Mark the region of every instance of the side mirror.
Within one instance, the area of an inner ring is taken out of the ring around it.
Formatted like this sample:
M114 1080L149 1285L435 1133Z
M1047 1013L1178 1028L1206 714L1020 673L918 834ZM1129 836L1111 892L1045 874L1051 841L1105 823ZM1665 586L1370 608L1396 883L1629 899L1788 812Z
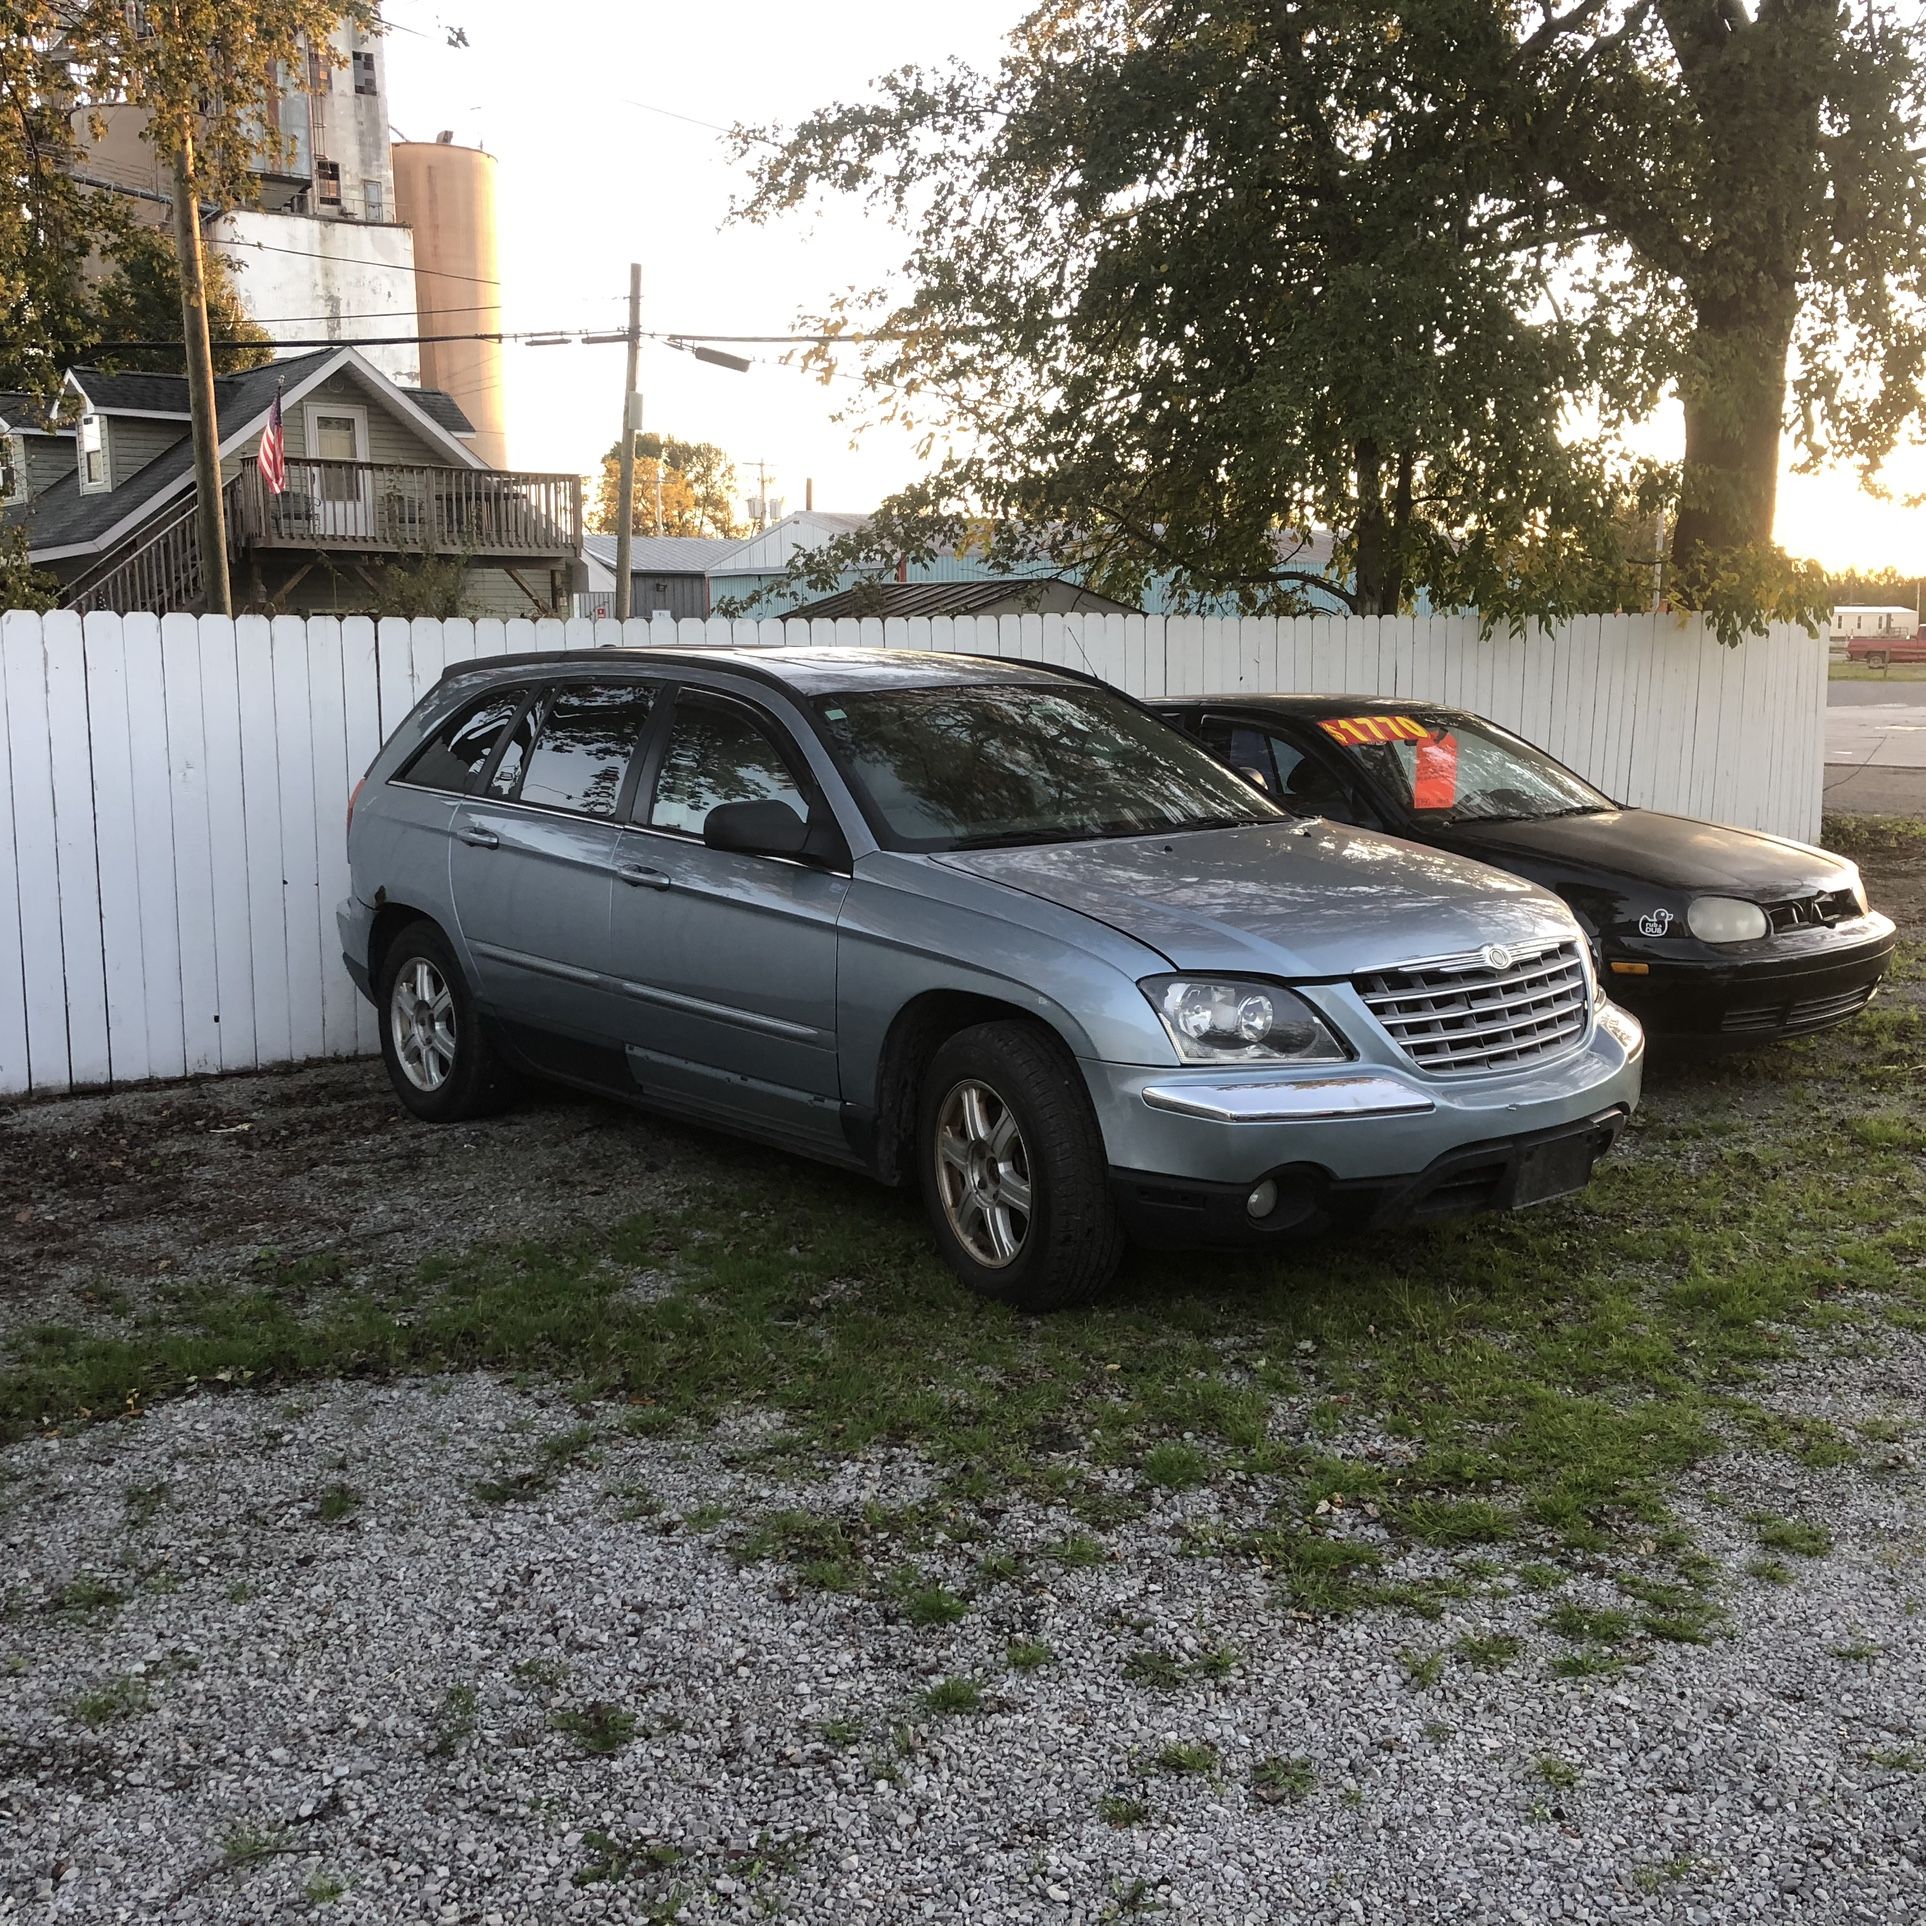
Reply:
M747 854L799 858L807 853L810 829L790 804L777 799L724 803L710 810L704 822L703 841L710 848Z

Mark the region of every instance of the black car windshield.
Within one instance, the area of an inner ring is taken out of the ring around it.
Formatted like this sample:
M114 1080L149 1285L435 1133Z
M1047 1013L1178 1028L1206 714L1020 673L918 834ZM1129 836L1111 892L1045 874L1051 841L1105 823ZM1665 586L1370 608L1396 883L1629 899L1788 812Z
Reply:
M1458 712L1421 710L1320 718L1319 728L1359 760L1367 780L1420 820L1430 824L1484 821L1532 821L1615 809L1608 798L1539 749L1491 723Z
M1163 834L1279 820L1283 812L1185 736L1112 692L1094 686L980 685L835 694L818 698L816 708L883 841L900 849L927 851Z

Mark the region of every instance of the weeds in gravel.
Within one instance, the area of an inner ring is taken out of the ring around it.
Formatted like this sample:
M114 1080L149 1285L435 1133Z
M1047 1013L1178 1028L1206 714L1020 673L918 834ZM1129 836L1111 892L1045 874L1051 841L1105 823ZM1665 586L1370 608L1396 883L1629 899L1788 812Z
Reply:
M126 1602L123 1593L97 1574L83 1572L71 1580L49 1602L48 1610L58 1616L83 1619L103 1616L115 1611Z
M336 1483L323 1492L317 1502L316 1515L325 1524L341 1523L353 1518L359 1511L364 1501L362 1493L346 1484Z
M1511 1664L1523 1651L1523 1641L1515 1636L1493 1634L1489 1635L1468 1635L1458 1640L1454 1649L1473 1669L1483 1672L1502 1670Z
M1832 1543L1830 1533L1821 1526L1787 1519L1768 1513L1749 1514L1747 1522L1754 1526L1760 1544L1768 1550L1781 1551L1804 1557L1818 1557L1829 1551Z
M981 1687L972 1680L961 1677L948 1677L937 1682L921 1695L920 1704L925 1711L937 1715L954 1715L970 1713L980 1710L985 1702Z
M304 1882L302 1892L308 1903L317 1907L324 1907L335 1903L347 1894L348 1887L345 1881L333 1875L317 1871L310 1874Z
M844 1749L858 1742L863 1734L864 1728L861 1722L850 1718L833 1718L823 1722L820 1730L824 1742L839 1749Z
M128 1675L119 1675L81 1694L73 1703L73 1715L89 1728L97 1729L107 1724L135 1717L149 1709L151 1698L146 1680Z
M448 1757L458 1751L473 1737L478 1721L479 1696L475 1687L468 1684L456 1684L447 1688L429 1723L431 1737L429 1756Z
M1102 1796L1098 1803L1098 1815L1105 1823L1116 1829L1126 1829L1145 1823L1151 1817L1151 1808L1144 1799L1129 1794L1113 1792Z
M1030 1639L1011 1642L1006 1651L1007 1662L1012 1669L1024 1672L1032 1671L1055 1662L1056 1653L1047 1643Z
M684 1861L682 1850L666 1842L625 1841L600 1829L585 1829L581 1836L582 1846L593 1856L572 1875L572 1883L579 1887L620 1882L638 1874L671 1870Z
M1867 1763L1879 1768L1914 1774L1926 1772L1926 1752L1910 1749L1874 1749L1866 1755Z
M150 1523L170 1502L170 1486L165 1480L128 1485L123 1494L123 1504L126 1520L129 1526L137 1529Z
M1176 1775L1200 1775L1212 1773L1218 1768L1219 1755L1215 1747L1203 1741L1173 1741L1162 1748L1156 1756L1156 1764L1162 1769Z
M1775 1558L1760 1557L1750 1560L1745 1567L1746 1574L1762 1582L1782 1587L1789 1585L1793 1577L1792 1569L1782 1560Z
M573 1740L579 1751L587 1755L608 1756L620 1752L637 1736L639 1721L633 1713L606 1702L594 1701L583 1706L560 1709L550 1715L550 1727Z
M1534 1769L1537 1776L1546 1786L1559 1791L1571 1790L1578 1785L1581 1775L1578 1767L1567 1760L1547 1754L1536 1761Z
M25 1326L0 1341L0 1438L185 1393L475 1369L547 1374L649 1436L676 1432L746 1407L782 1420L784 1453L833 1462L881 1443L916 1452L934 1471L937 1503L966 1522L994 1497L1053 1505L1085 1525L1053 1554L1072 1570L1108 1556L1100 1535L1146 1502L1114 1475L1133 1466L1159 1491L1235 1478L1276 1495L1270 1518L1226 1525L1200 1542L1268 1573L1285 1608L1317 1614L1384 1605L1435 1611L1469 1575L1416 1580L1396 1568L1410 1549L1515 1544L1523 1571L1655 1545L1647 1566L1686 1576L1691 1549L1668 1512L1678 1475L1743 1439L1808 1463L1842 1463L1870 1439L1770 1409L1763 1374L1882 1317L1926 1328L1926 1277L1917 1260L1926 1189L1912 1100L1926 1065L1926 1014L1910 962L1887 1001L1826 1038L1704 1063L1653 1062L1641 1116L1585 1194L1542 1210L1299 1245L1286 1260L1213 1264L1143 1255L1097 1306L1044 1320L1017 1319L962 1292L932 1255L914 1199L744 1147L708 1143L715 1184L608 1229L446 1253L363 1284L335 1259L264 1262L239 1283L184 1286L130 1324ZM1642 1604L1646 1637L1707 1636L1717 1622L1699 1602ZM864 1578L836 1555L809 1560L807 1583L872 1585L886 1565L860 1544ZM1372 1462L1343 1432L1392 1437L1399 1456ZM681 1529L711 1530L720 1513L686 1513ZM1809 1554L1760 1530L1762 1551ZM661 1292L628 1289L642 1271L664 1280ZM1280 1436L1278 1413L1305 1414Z
M1435 1686L1441 1680L1445 1663L1444 1655L1438 1652L1422 1653L1406 1649L1398 1655L1405 1672L1407 1683L1415 1690L1424 1690Z
M1316 1772L1310 1760L1303 1758L1272 1756L1259 1760L1250 1771L1251 1794L1262 1803L1273 1804L1300 1801L1309 1795L1316 1785Z
M969 1608L966 1601L940 1584L931 1582L900 1581L893 1587L900 1601L902 1615L910 1624L925 1628L951 1624L965 1616Z
M243 1824L230 1828L220 1839L221 1863L224 1869L232 1871L241 1870L275 1856L298 1850L297 1844L284 1829Z

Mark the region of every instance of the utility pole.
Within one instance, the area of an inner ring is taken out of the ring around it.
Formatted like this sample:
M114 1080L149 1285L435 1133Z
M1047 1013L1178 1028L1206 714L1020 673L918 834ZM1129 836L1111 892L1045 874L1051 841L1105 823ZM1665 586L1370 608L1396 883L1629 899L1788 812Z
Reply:
M184 350L195 464L198 539L201 552L206 613L222 615L232 614L219 445L218 419L206 302L202 246L191 133L184 133L174 158L173 210L181 292Z
M632 262L630 272L623 421L619 455L618 518L615 564L615 617L625 621L632 613L632 532L634 505L635 444L641 423L641 398L638 392L641 299L641 264Z

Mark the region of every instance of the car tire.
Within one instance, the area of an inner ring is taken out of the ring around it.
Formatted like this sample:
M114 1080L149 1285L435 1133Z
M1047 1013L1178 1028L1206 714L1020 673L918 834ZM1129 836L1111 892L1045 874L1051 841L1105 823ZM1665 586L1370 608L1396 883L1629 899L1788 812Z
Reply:
M382 955L377 976L376 1006L383 1056L395 1094L408 1111L428 1122L447 1124L491 1114L503 1108L513 1095L513 1080L490 1043L463 973L443 933L433 922L421 918L399 932Z
M1888 651L1869 651L1864 659L1869 667L1884 670L1889 666L1891 658Z
M1065 1046L1040 1024L998 1020L958 1032L936 1050L921 1085L917 1145L925 1205L945 1260L971 1290L1014 1308L1040 1313L1088 1301L1109 1284L1121 1261L1125 1239L1109 1188L1107 1159L1082 1074Z

